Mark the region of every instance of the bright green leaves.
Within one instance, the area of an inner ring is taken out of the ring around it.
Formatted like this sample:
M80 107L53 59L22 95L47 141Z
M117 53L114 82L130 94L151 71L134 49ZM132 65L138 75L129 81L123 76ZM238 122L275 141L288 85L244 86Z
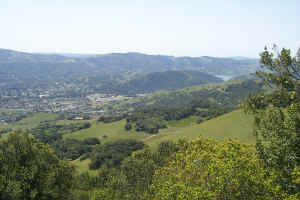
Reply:
M193 142L189 143L187 149L180 151L173 156L171 162L164 167L156 171L152 185L149 194L149 199L173 200L182 199L268 199L276 196L273 185L273 174L263 168L251 146L245 145L234 141L224 142L218 142L211 140L201 138Z
M296 57L292 57L289 49L283 48L278 54L275 47L272 52L269 52L267 48L265 48L264 52L260 53L261 59L262 68L264 68L268 71L263 71L257 72L257 75L264 80L267 84L271 85L273 84L280 89L286 90L290 91L295 90L299 87L300 73L300 68L299 61Z

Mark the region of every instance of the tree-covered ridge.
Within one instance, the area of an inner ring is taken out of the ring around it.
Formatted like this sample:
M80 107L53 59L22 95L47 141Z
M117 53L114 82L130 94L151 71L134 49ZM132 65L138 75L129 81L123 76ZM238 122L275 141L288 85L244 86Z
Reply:
M112 84L113 83L104 84L101 89L105 92L110 93L133 94L148 93L159 90L172 90L181 89L189 86L205 84L222 82L222 79L216 77L199 71L166 71L164 72L155 72L144 75L140 75L133 78L125 82Z
M231 58L220 58L204 56L202 57L178 57L159 55L149 55L138 53L126 53L124 54L116 53L111 54L101 55L89 58L87 60L97 65L102 67L106 67L110 66L111 70L130 70L134 69L139 72L143 71L146 72L155 72L171 70L198 70L206 73L215 74L242 74L257 69L258 65L257 59L243 59L239 60Z
M178 90L170 91L162 91L154 92L138 98L128 101L116 103L115 105L108 105L106 109L112 111L121 113L123 112L127 113L129 111L136 109L143 109L147 107L157 107L172 108L176 108L184 106L188 106L194 102L200 101L204 101L208 102L217 103L221 105L227 105L237 107L238 102L246 99L249 94L255 94L259 92L263 89L263 83L258 81L247 80L245 81L234 81L202 85L189 87Z

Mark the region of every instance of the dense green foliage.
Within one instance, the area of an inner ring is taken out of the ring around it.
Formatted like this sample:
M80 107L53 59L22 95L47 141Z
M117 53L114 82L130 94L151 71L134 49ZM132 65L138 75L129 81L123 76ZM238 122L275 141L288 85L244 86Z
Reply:
M26 131L34 136L34 138L46 144L49 144L54 150L57 156L62 159L67 159L74 160L85 154L90 153L95 145L100 144L100 141L96 138L88 138L83 141L72 139L63 139L63 135L69 133L76 132L76 131L89 128L91 124L87 122L83 123L74 123L62 125L51 122L46 121L41 123L38 126Z
M74 160L85 154L90 153L93 149L94 145L100 144L100 141L96 138L88 138L83 141L74 139L67 139L56 141L56 142L52 144L52 148L54 149L57 156L62 159L69 159Z
M276 172L265 167L253 147L249 145L242 144L236 141L228 141L222 142L200 138L192 142L180 141L176 143L168 142L162 143L156 151L152 152L147 149L133 154L122 162L120 169L102 169L97 177L92 178L87 175L82 183L86 185L86 189L95 191L92 196L96 199L107 200L112 200L129 199L134 200L143 199L147 200L154 199L221 199L279 199L291 199L295 200L298 198L294 195L290 196L282 190L281 186L276 181Z
M61 124L57 124L50 122L46 121L41 123L38 126L28 130L34 137L42 142L47 144L51 144L58 140L61 140L63 134L70 133L80 130L88 128L92 125L91 124L87 122L83 123L74 123L62 125Z
M67 162L59 160L48 146L41 143L37 142L31 137L25 134L15 133L10 135L7 139L0 141L0 199L11 200L39 200L43 199L48 200L53 200L70 199L71 195L71 190L73 186L74 172L74 168Z
M276 198L277 194L273 182L273 177L260 163L255 153L250 146L244 145L234 141L222 142L218 142L201 138L190 143L186 143L179 152L172 156L171 161L162 168L156 171L146 199L176 200L179 199L230 199L234 200L247 199L251 200L256 199L271 199Z
M182 141L178 143L168 142L164 142L160 144L157 150L153 152L147 148L144 150L134 153L129 157L124 160L118 170L112 169L103 168L99 171L99 175L95 177L92 177L86 174L81 176L83 188L97 190L94 193L95 198L98 199L104 200L108 199L112 200L127 199L135 200L142 199L145 193L149 188L152 182L152 178L154 174L154 172L165 164L173 153L178 151L180 146L185 142Z

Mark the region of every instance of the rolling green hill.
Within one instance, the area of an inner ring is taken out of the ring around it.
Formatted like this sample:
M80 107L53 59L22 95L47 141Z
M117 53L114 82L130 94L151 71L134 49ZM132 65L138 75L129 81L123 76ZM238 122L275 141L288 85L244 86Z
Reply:
M242 110L237 110L232 112L210 120L204 122L200 124L190 123L192 124L185 126L181 127L172 127L168 129L162 130L160 134L155 135L151 138L145 139L146 144L151 145L149 146L155 145L162 141L167 140L176 140L185 138L189 140L194 139L200 136L200 135L213 138L222 140L227 139L237 139L243 142L252 144L255 142L255 138L252 134L253 120L251 116L244 114Z

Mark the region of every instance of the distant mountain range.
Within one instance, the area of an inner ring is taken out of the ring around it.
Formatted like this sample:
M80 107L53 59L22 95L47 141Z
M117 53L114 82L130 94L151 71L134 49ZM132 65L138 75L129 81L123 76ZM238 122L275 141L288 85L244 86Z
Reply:
M4 49L0 49L0 64L27 63L33 63L42 65L46 63L49 64L57 63L69 65L80 65L88 70L92 67L99 69L104 69L116 73L122 71L130 71L132 70L142 72L154 72L172 70L195 70L217 75L240 75L255 71L258 66L258 59L251 59L242 57L224 58L210 57L206 56L200 57L178 57L158 55L149 55L137 53L116 53L99 55L83 54L33 54L9 50ZM40 66L42 71L43 67L44 66Z
M259 66L258 59L251 59L239 57L237 58L221 58L204 56L202 57L178 57L159 55L149 55L138 53L117 53L98 55L86 54L88 55L74 54L40 54L20 52L4 49L0 49L0 84L17 83L22 86L24 82L39 84L47 82L83 80L89 84L102 89L104 85L117 85L124 84L139 91L139 87L145 87L152 81L151 87L149 87L149 91L156 89L160 85L162 89L177 89L183 86L188 86L192 83L204 83L208 80L219 81L219 80L208 75L224 75L235 76L246 75L257 70ZM200 80L193 78L202 76ZM163 73L154 74L155 72L167 72ZM202 72L201 76L195 72ZM177 73L173 71L182 71ZM156 78L161 79L158 82ZM206 73L207 77L203 78Z

